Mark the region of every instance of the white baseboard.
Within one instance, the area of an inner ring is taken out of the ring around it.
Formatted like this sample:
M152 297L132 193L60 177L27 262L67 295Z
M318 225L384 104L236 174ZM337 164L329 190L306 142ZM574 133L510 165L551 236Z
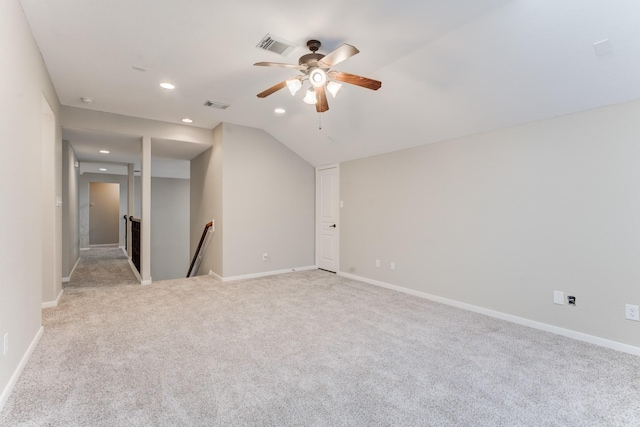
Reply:
M211 270L209 271L209 275L217 279L217 280L224 281L224 278L221 276L217 274Z
M94 248L115 248L119 247L119 244L117 243L114 243L110 244L90 244L89 249Z
M447 305L511 322L517 324L552 333L596 345L635 355L640 355L640 347L633 346L610 340L559 327L536 321L500 312L469 304L433 295L422 292L351 274L342 272L337 272L339 276L394 290Z
M129 258L129 255L125 247L123 246L119 247L121 248L125 256Z
M143 280L140 274L131 259L129 257L128 262L130 266L130 267L137 279L140 283L142 285L148 285L152 284L152 278L150 277L149 279Z
M131 269L139 282L142 283L142 279L136 267L132 261L130 257L128 260L128 264L129 263Z
M50 308L58 306L59 303L64 291L65 290L61 289L56 299L56 300L48 302L43 302L41 308L45 309L46 308Z
M16 368L9 382L4 389L0 395L0 410L1 412L8 399L23 370L31 356L34 350L41 338L44 330L42 326L41 326L35 336L28 348L26 352L23 356L19 364Z
M85 248L80 248L80 251L87 251L91 249L88 247L83 247Z
M62 280L63 283L69 283L74 272L80 261L80 257L79 256L74 265L74 266L69 274L69 276L67 277L63 277Z
M300 271L313 270L317 269L317 266L309 266L293 268L280 270L257 273L245 275L222 277L211 271L210 270L210 275L224 282L251 279L263 277Z

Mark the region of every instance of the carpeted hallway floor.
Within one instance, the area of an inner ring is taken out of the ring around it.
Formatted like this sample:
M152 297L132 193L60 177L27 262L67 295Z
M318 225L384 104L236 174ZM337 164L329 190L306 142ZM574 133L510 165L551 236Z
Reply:
M207 276L155 283L144 287L137 285L79 289L64 295L58 307L44 310L44 334L0 417L1 426L454 426L640 426L640 358L357 282L318 270L224 283Z
M93 248L81 251L81 257L69 283L65 283L63 287L65 292L72 291L76 289L83 288L110 287L120 285L133 285L139 283L128 262L128 260L122 249L117 247L104 247L102 248Z

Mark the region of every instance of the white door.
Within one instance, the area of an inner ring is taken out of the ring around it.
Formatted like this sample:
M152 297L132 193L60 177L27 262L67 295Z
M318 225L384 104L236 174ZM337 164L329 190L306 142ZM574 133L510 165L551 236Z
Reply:
M316 220L317 224L316 247L316 263L319 268L333 272L338 272L339 266L339 170L337 165L317 169L316 176Z

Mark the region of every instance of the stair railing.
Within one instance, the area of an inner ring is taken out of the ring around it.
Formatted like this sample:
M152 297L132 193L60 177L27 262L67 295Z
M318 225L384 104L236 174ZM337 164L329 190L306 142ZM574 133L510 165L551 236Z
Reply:
M202 235L197 248L195 252L187 274L187 278L191 277L192 270L195 274L194 267L199 259L200 261L202 257L200 253L203 247L204 242L210 229L211 229L213 225L213 220L205 225Z
M141 220L130 215L129 219L131 223L131 258L132 262L135 266L140 274L140 258L141 253L140 248Z

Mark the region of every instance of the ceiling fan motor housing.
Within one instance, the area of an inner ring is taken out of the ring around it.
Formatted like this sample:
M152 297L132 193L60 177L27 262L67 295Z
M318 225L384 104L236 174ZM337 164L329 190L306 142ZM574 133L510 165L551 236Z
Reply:
M319 61L326 55L315 53L310 53L312 54L307 54L300 57L299 61L299 65L305 65L309 68L318 67L318 61Z

